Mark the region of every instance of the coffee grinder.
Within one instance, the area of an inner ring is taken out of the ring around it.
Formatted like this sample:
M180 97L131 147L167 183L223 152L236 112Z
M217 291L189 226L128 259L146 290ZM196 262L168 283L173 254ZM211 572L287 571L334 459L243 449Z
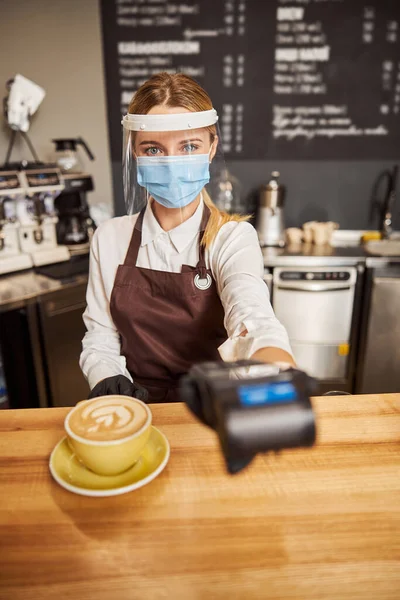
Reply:
M260 189L259 208L256 228L261 246L275 246L282 247L285 245L283 208L285 192L284 186L280 184L278 180L281 174L277 171L273 171L269 182Z
M83 254L88 253L91 239L96 227L91 217L87 200L86 193L94 190L93 180L91 175L83 172L77 151L77 146L81 145L85 150L90 160L94 160L94 156L87 144L82 138L60 138L52 140L55 145L55 157L57 164L61 170L65 186L62 192L55 201L55 207L58 213L57 236L58 243L66 245L72 254Z
M30 254L25 254L21 251L19 241L19 234L20 224L17 218L17 200L24 198L25 192L21 184L18 171L3 166L0 170L0 274L3 274L31 268L33 264Z
M26 195L17 199L17 217L20 224L19 231L19 244L22 252L30 254L34 266L47 265L70 260L70 253L65 246L57 244L56 233L56 228L58 221L54 206L55 199L65 187L60 172L56 165L39 163L22 163L19 168L19 176Z

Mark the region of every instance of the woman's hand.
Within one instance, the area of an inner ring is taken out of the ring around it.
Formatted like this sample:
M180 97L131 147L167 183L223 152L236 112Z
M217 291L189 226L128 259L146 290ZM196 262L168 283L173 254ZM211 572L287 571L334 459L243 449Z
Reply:
M109 377L102 380L92 389L88 397L90 399L101 396L110 395L122 395L134 397L145 402L148 400L148 391L137 383L131 381L126 377L122 375L117 375L115 376Z
M267 363L286 363L293 367L296 367L295 361L291 355L287 352L279 348L275 347L266 347L258 350L251 356L251 360L254 360ZM246 328L245 330L241 332L240 337L245 337L248 333Z
M287 352L279 348L275 347L267 347L257 350L251 357L251 359L254 360L267 363L284 363L288 364L293 367L296 367L295 361L291 355Z

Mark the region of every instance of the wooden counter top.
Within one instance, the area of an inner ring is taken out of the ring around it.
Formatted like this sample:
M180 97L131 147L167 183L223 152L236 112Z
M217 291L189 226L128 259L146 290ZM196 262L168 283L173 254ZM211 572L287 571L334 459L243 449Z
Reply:
M318 444L313 448L260 456L242 474L227 476L214 433L196 422L182 404L152 406L154 422L168 437L171 445L171 460L163 473L148 486L121 496L101 498L78 497L55 484L48 470L49 455L63 433L64 408L12 411L0 411L0 600L35 599L117 600L136 599L276 599L398 600L400 596L400 394L321 398L313 400L318 423Z

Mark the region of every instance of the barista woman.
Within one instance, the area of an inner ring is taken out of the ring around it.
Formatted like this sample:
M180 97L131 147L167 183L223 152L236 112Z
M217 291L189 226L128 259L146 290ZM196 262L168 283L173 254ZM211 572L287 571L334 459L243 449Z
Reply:
M124 188L127 215L109 220L97 230L92 241L86 311L83 318L88 330L84 338L80 364L92 390L90 397L109 394L127 394L152 402L176 401L178 380L196 361L254 359L268 362L293 363L287 332L273 314L267 287L263 280L263 260L256 233L245 217L223 213L212 203L213 185L225 167L217 114L207 93L192 79L182 74L159 73L144 83L134 96L122 123L124 132L123 163Z

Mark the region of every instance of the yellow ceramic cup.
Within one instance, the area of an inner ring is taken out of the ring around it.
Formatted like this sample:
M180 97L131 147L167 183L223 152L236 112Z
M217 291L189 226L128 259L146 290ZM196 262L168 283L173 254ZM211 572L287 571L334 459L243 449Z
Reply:
M82 403L93 403L105 397L100 397L80 402L69 412L65 419L64 425L68 438L69 445L79 460L88 468L94 472L101 475L115 475L123 472L132 466L138 459L151 434L152 414L148 406L136 398L129 398L130 401L138 403L144 407L147 414L147 418L143 426L138 430L132 434L119 439L101 440L90 440L78 435L70 428L69 421L71 416L76 410L81 409Z

